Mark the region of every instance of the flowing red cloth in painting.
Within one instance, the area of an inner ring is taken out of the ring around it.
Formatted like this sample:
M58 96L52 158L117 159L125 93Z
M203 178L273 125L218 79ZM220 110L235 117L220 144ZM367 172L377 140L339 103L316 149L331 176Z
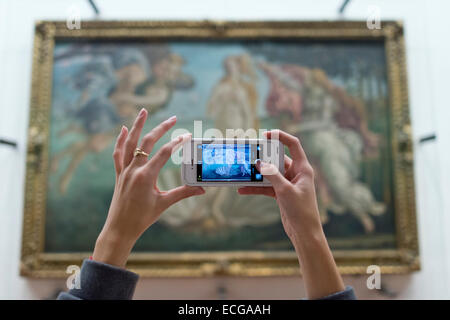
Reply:
M334 116L337 125L342 128L352 129L360 134L364 142L364 150L366 154L372 154L377 145L378 141L377 137L368 130L364 107L361 102L348 94L341 88L332 83L321 69L310 69L294 65L279 65L275 67L265 64L260 67L268 75L271 85L270 91L266 103L266 108L270 116L277 116L284 113L288 114L294 122L300 122L302 118L302 113L304 102L301 94L301 90L305 85L305 76L312 77L312 85L322 86L334 99L338 106L337 110ZM285 82L292 82L290 86ZM285 79L280 79L285 76Z
M286 113L294 118L292 119L297 122L301 120L302 104L302 98L299 91L292 88L288 88L280 79L278 74L270 67L266 66L261 67L265 71L269 78L271 83L271 88L266 103L267 112L272 116L276 116L282 113ZM303 84L303 68L297 66L283 65L280 70L292 76L293 80L295 80L299 86Z

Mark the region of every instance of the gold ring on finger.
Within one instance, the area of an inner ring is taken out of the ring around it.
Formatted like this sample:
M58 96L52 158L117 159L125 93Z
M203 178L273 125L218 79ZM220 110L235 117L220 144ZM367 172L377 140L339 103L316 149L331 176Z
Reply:
M136 148L134 152L134 157L141 156L143 156L148 157L149 155L149 154L145 152L141 149L140 148Z

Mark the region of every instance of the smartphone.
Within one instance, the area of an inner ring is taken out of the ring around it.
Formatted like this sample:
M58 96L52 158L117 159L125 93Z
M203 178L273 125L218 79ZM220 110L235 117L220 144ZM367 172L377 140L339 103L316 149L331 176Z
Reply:
M208 187L209 186L269 186L272 184L258 170L256 164L258 159L265 162L274 164L284 175L284 145L278 140L256 139L192 139L183 146L181 172L183 183L187 185Z

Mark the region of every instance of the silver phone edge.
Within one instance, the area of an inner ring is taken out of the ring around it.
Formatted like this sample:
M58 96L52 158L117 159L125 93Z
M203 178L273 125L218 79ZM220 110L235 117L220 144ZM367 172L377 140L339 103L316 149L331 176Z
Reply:
M222 183L210 182L204 183L206 182L191 182L187 180L186 175L186 171L185 167L190 165L182 163L181 166L181 178L183 185L193 186L212 187L237 187L252 186L267 187L273 185L269 181L265 182L231 182L233 183L228 182ZM279 145L279 149L281 149L279 161L280 165L278 169L279 169L282 175L284 175L284 158L285 154L284 149L284 144L278 140ZM185 146L195 142L199 142L207 139L193 138L182 147L185 148ZM243 140L247 140L245 139L220 139L223 140L228 141ZM258 139L246 139L250 141L260 140Z

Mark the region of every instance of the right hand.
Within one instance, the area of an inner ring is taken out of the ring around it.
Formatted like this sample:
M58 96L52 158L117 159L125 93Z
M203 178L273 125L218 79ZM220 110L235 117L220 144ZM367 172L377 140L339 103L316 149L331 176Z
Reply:
M314 299L323 297L344 290L344 285L330 250L322 228L316 197L314 181L314 172L300 143L299 139L282 131L277 130L265 133L268 139L278 138L289 149L292 159L285 157L285 175L283 176L273 164L261 163L259 171L272 183L272 187L245 187L238 189L239 193L244 195L255 194L261 194L275 198L279 206L283 226L296 251L302 272L308 297Z
M316 197L314 182L314 171L307 158L298 138L291 135L280 130L274 130L265 132L267 139L277 137L289 149L292 159L285 155L285 173L284 177L273 164L260 163L260 172L272 183L272 187L243 187L238 189L239 193L244 195L259 194L274 197L279 205L282 223L286 233L295 247L306 236L312 232L319 232L322 230L319 212Z

